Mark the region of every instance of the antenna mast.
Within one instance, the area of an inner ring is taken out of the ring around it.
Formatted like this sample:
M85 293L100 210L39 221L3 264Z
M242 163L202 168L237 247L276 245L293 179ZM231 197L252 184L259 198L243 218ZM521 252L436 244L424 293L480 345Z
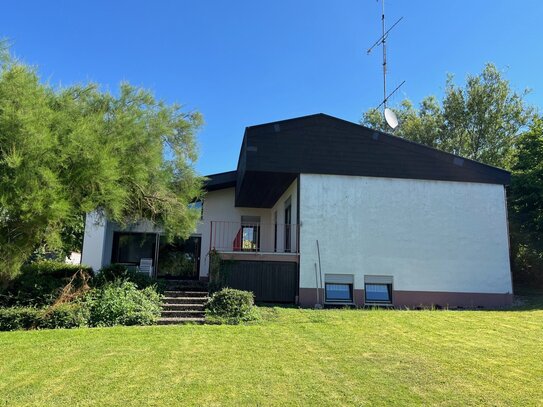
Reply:
M400 17L388 30L386 29L385 12L385 0L381 0L382 4L382 16L381 14L382 35L367 51L368 56L374 48L379 45L382 45L382 53L383 57L382 59L383 81L383 99L377 108L383 106L383 111L387 110L387 102L390 97L406 82L404 81L398 86L389 94L387 94L387 66L386 43L389 32L404 18Z
M386 44L385 13L385 0L382 0L382 14L381 18L382 22L382 47L383 61L382 65L383 71L383 106L386 110L387 95L386 86L386 64L387 66L386 57Z

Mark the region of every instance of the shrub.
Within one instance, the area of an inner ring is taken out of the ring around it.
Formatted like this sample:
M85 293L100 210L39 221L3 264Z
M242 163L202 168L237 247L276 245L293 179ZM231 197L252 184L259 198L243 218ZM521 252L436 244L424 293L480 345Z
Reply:
M52 306L42 312L38 325L39 328L46 328L50 329L63 328L74 328L86 326L88 324L89 316L89 310L82 303L76 302L71 303L61 304Z
M0 331L7 331L23 329L46 328L50 329L61 328L72 328L86 326L89 314L87 309L81 303L70 303L57 305L46 308L24 307L20 307L0 308Z
M206 314L209 323L220 323L237 324L254 320L258 318L258 314L254 305L254 295L252 292L239 290L229 288L225 288L212 295L206 306Z
M8 284L1 294L0 299L0 304L6 306L42 306L52 304L72 277L81 270L82 272L75 281L72 282L76 287L85 284L85 280L92 276L92 268L79 265L73 265L59 262L49 261L41 261L29 265L23 266L19 275Z
M158 281L147 274L135 270L129 269L125 266L120 264L112 264L101 269L97 275L93 280L93 286L100 287L108 283L120 280L128 281L134 283L140 290L148 287L155 286L159 291L163 291L163 283Z
M60 279L69 278L73 275L78 271L82 269L92 276L93 272L91 267L83 265L71 264L55 261L51 261L43 260L22 267L21 271L25 273L34 272L38 274L45 275Z
M39 323L41 316L41 310L33 307L12 307L10 308L0 308L0 331L7 331L23 329L30 329L36 327Z
M117 280L101 287L91 290L83 300L83 304L89 309L89 326L139 325L147 325L155 323L160 315L161 309L161 297L154 287L147 287L142 290L138 290L137 285L129 281Z

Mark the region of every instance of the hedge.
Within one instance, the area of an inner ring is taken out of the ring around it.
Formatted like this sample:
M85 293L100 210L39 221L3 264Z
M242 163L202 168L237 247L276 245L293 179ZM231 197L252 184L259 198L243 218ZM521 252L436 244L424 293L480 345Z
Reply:
M86 266L69 264L51 261L41 261L29 265L23 266L20 274L7 285L0 293L0 306L32 306L41 307L53 304L58 297L64 287L72 280L72 284L77 288L89 281L93 274L92 269Z

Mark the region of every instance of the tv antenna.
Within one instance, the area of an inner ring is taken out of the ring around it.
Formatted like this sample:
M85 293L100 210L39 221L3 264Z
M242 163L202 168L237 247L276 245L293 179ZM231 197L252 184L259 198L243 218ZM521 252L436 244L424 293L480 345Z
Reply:
M389 33L404 17L400 17L390 28L386 29L385 16L385 0L381 0L382 4L382 14L381 18L382 26L382 36L374 43L371 46L367 51L368 56L376 46L382 45L382 50L383 60L382 64L383 76L383 101L375 108L378 109L383 105L383 113L388 124L393 129L398 126L398 121L395 114L391 109L387 108L387 103L391 96L396 93L405 82L405 80L400 83L391 93L387 94L387 63L386 44Z

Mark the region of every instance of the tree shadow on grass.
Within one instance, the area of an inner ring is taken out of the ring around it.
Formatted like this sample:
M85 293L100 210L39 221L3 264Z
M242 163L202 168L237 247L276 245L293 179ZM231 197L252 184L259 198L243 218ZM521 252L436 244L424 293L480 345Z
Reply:
M528 311L543 310L543 288L539 288L527 286L515 286L514 289L514 295L513 306L507 310L516 311Z

